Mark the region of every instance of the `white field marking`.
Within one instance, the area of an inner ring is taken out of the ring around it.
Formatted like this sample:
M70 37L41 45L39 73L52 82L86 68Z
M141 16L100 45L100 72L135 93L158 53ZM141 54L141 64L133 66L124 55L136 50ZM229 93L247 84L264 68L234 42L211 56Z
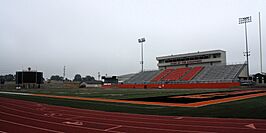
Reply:
M78 121L74 122L66 121L67 122L63 122L61 123L67 124L80 126L83 125L83 122Z
M44 107L39 107L41 108L36 108L36 110L43 111L47 109Z
M251 124L246 125L244 126L252 129L257 129L253 123Z
M6 133L8 132L0 131L0 133Z
M108 131L122 127L122 125L117 125L119 126L112 127L104 130L104 131Z
M7 94L20 95L33 95L29 93L25 93L11 92L4 92L0 91L1 94Z
M0 121L13 124L15 125L19 125L22 126L36 129L46 131L58 133L64 133L64 132L52 130L39 127L32 126L19 123L8 121L0 119Z
M178 119L179 120L184 118L182 117L177 117L173 119Z
M45 113L44 116L51 117L58 116L56 115L61 116L63 116L61 114L51 113Z
M125 94L104 94L104 96L123 96Z

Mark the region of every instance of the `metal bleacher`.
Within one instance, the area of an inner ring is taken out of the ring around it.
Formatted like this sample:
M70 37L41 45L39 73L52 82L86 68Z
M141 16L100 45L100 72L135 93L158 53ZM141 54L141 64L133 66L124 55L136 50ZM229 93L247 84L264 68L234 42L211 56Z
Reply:
M188 81L194 78L204 67L200 66L196 66L198 67L194 67L189 71L190 72L186 74L182 79L183 80Z
M154 77L160 73L162 71L157 70L153 70L155 71L148 71L140 72L136 74L129 79L124 82L129 83L134 83L147 82L151 81L153 78Z
M170 73L176 69L171 68L167 68L169 69L166 69L161 72L159 73L161 74L159 74L150 81L154 81L153 82L159 81L169 74Z
M242 68L243 68L243 64L240 64L236 65L227 65L211 66L206 66L199 74L195 76L192 80L196 81L197 80L204 80L208 81L215 80L231 80L237 78L237 75Z
M170 68L163 70L159 71L161 70L148 71L140 72L136 74L124 82L125 83L135 84L148 83L158 83L167 82L180 83L201 82L212 82L223 81L236 80L239 74L243 69L244 68L244 64L238 64L236 65L225 65L203 66L191 67L172 69L174 68Z

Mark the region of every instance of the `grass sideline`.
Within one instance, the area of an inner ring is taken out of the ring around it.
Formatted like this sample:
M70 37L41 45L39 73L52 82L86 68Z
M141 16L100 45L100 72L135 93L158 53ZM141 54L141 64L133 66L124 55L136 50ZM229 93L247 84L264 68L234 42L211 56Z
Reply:
M173 107L167 107L147 105L140 105L117 103L110 103L91 101L83 101L77 100L61 99L51 98L20 95L0 94L1 97L5 97L10 98L19 99L60 106L67 106L77 108L108 111L119 112L135 113L157 115L187 116L206 117L234 118L243 118L262 119L266 119L266 96L259 97L248 99L225 103L218 104L195 108ZM33 90L11 90L18 92L37 93L59 95L59 94L63 95L67 94L72 96L97 97L113 98L118 99L123 99L139 97L171 95L192 94L196 94L206 92L229 91L228 89L210 90L186 90L188 89L180 90L165 90L153 89L155 90L139 89L134 90L128 89L92 89L56 89L48 91L45 89L37 89ZM106 94L125 94L123 95L104 95ZM0 91L6 91L8 90L2 89ZM68 93L63 94L62 91ZM86 95L82 93L88 92Z

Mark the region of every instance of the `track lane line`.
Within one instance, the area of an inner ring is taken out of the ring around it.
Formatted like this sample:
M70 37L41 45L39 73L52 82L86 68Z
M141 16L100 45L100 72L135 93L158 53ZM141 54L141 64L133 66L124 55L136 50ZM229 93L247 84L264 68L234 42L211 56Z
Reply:
M96 132L107 132L99 129L93 128L84 127L80 127L72 125L69 125L58 123L47 121L37 119L26 117L13 114L2 112L4 111L0 111L0 114L11 117L12 118L19 118L25 120L38 122L38 124L42 123L46 123L48 127L48 124L54 125L54 127L51 128L55 128L55 126L61 127L63 127L60 129L64 128L73 129L77 130L78 133L79 129L81 131L85 131L89 132L87 131ZM111 131L107 131L110 132L117 133L119 132Z
M151 123L154 124L158 124L156 123ZM249 123L244 123L247 124ZM224 127L227 128L229 127ZM216 125L215 127L217 127ZM143 123L143 122L142 121L142 123ZM183 125L184 125L184 124L183 123Z
M117 125L119 126L115 126L110 128L105 129L104 131L108 131L122 127L122 125Z
M124 126L128 128L140 129L144 130L142 129L147 129L157 131L173 132L178 132L176 131L181 132L185 132L198 133L202 133L202 131L197 131L183 130L179 130L165 129L152 128L144 127L130 126L126 125L128 126ZM119 131L111 131L114 132L121 132ZM214 133L212 132L204 132L207 133ZM86 122L85 120L84 122ZM109 132L111 132L110 130Z
M126 125L129 127L133 127L133 126ZM135 126L134 126L135 129L137 127ZM175 126L177 125L172 125ZM144 127L147 128L149 127ZM128 122L127 120L126 122ZM139 128L141 128L140 126Z
M180 131L185 132L195 132L193 133L198 132L200 131L192 131L178 130L173 130L159 129L150 128L148 129L153 130L158 131L156 130L163 131L161 130L166 131L170 131L168 132L173 131L177 131L182 132ZM138 128L136 127L132 127L132 126L129 128ZM145 127L145 129L146 129L146 128Z
M42 128L41 127L37 127L29 125L18 123L10 121L0 119L0 121L12 124L21 126L35 129L42 130L48 132L61 133L65 133L63 132L54 130Z
M78 109L76 108L67 107L51 105L43 104L45 106L49 106L49 108L53 108L54 106L58 111L58 108L62 108L62 110L66 110L66 109L70 110L70 109L74 111L79 111L77 112L81 113L85 112L86 114L89 113L94 112L94 114L97 113L98 115L102 115L106 114L110 115L110 113L113 115L118 114L119 117L125 117L129 118L129 117L133 118L146 119L146 116L150 121L150 119L157 120L153 118L156 117L156 118L159 117L155 115L151 115L133 114L129 114L117 112L109 112L93 110ZM235 123L238 121L242 121L237 123L239 123L245 122L248 121L247 123L250 123L250 121L257 123L266 123L266 121L261 119L246 119L228 118L217 118L199 117L193 117L181 116L185 119L196 118L196 119L192 121L206 122L204 121L210 122L210 119L216 123L220 121L225 122L230 122ZM179 116L159 116L160 120L163 119L174 119ZM36 103L37 102L26 101L29 102L32 104ZM21 100L14 100L17 101L23 101Z
M208 122L210 122L209 118L210 119L214 119L213 121L216 123L220 121L221 119L224 122L224 121L229 122L227 121L232 121L232 123L236 123L237 120L242 121L237 123L242 123L244 121L248 121L249 124L250 122L250 121L258 123L258 122L260 123L261 122L265 123L266 122L265 120L257 119L238 119L232 118L234 119L227 118L219 119L221 118L214 118L200 117L196 117L194 118L198 118L192 121L204 121L206 120L204 119L208 119L206 121ZM81 109L69 108L76 111L79 111L80 113L86 111L86 113L91 113L91 111L94 112L100 112L99 116L100 115L108 114L112 113L112 115L117 114L117 112L107 112L99 111L89 110L89 112L87 112L88 110ZM64 110L67 108L65 107L50 105L49 105L49 108L54 107L58 107L63 109ZM140 114L136 115L140 117L137 118L142 119L146 119L145 116L146 115L138 115ZM135 114L129 114L127 118L131 117L132 119L132 117L136 118ZM166 119L170 119L174 118L173 119L177 117L177 116L170 117L166 116ZM194 117L191 117L181 116L185 119L184 120L188 118L189 119ZM122 114L117 117L121 117L123 116L123 112ZM164 116L160 118L160 120L164 118ZM149 119L153 119L151 118L146 118ZM155 120L154 117L153 120ZM152 114L151 117L153 116ZM119 112L118 114L120 114Z

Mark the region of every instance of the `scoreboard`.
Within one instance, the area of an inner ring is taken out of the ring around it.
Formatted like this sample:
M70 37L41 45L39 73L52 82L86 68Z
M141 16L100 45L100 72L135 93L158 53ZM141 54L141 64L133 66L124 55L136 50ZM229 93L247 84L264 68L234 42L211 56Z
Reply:
M20 72L16 72L16 84L30 83L34 83L39 84L43 83L43 74L42 72L32 71L22 71Z

